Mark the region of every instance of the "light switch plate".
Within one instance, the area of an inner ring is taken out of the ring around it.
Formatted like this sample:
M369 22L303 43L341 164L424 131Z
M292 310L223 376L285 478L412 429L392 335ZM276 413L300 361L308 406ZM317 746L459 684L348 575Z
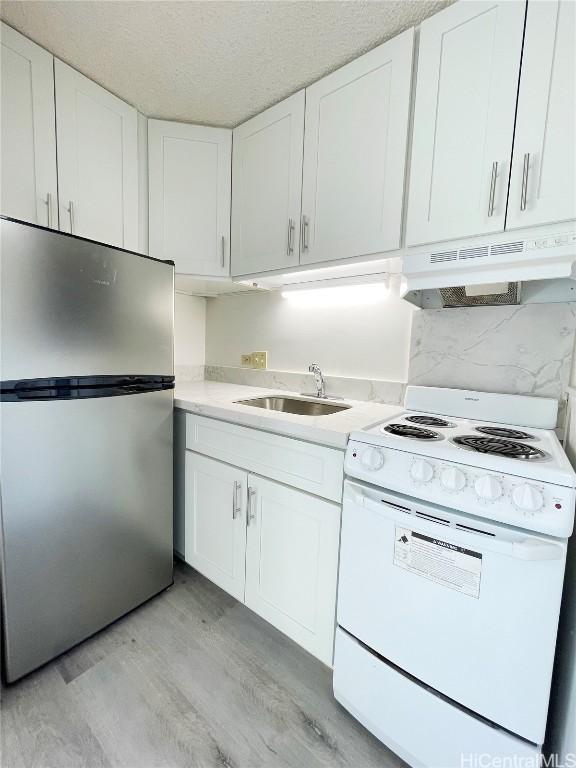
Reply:
M241 366L244 367L252 367L252 355L253 354L250 353L246 354L241 354Z

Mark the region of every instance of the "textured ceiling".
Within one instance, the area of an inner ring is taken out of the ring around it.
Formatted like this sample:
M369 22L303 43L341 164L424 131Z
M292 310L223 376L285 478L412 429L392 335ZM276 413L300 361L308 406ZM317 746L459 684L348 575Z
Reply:
M438 11L452 0L307 0L303 1L213 0L135 0L1 0L0 17L74 67L130 103L148 116L232 127L353 58Z

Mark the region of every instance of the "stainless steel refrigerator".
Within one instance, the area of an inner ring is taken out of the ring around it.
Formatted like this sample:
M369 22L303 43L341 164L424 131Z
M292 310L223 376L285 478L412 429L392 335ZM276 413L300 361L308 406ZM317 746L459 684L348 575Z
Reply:
M0 453L2 536L3 679L11 682L57 656L172 584L172 471L173 343L173 264L1 217L0 391Z

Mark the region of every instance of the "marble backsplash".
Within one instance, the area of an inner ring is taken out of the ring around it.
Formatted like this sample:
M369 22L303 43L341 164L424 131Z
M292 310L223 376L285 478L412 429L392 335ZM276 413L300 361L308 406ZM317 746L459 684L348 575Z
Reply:
M410 384L459 388L506 393L552 397L561 401L562 413L570 378L576 328L576 303L558 303L554 304L531 304L516 306L487 307L429 310L414 313L413 319L408 380Z
M428 310L415 312L413 316L408 377L408 384L436 386L551 397L560 400L560 425L563 421L566 392L569 384L576 331L576 304L569 303ZM262 370L228 366L208 365L204 366L176 366L176 377L180 381L212 380L299 392L315 392L313 377L306 372ZM326 394L351 399L394 404L402 404L406 383L402 382L326 375Z
M303 393L315 393L314 379L311 374L267 369L263 370L226 366L206 365L204 371L206 380L217 381ZM400 382L332 376L325 375L326 394L347 399L394 404L402 404L404 396L405 384Z

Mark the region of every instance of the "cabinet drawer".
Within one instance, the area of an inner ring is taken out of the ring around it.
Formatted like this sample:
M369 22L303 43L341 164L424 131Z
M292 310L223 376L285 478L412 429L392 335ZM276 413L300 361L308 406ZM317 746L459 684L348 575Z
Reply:
M188 413L186 424L186 448L201 453L325 498L340 502L342 497L343 452L233 424Z

